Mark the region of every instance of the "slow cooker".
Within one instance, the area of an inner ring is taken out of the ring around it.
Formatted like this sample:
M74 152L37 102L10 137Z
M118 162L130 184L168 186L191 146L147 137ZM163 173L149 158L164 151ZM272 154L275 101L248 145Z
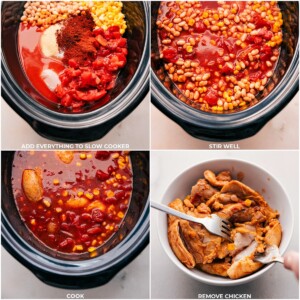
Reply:
M264 90L258 97L259 102L253 106L245 110L233 113L215 114L202 111L193 108L184 103L177 98L179 91L169 79L164 69L162 60L159 55L156 22L160 2L151 2L151 99L153 104L163 113L179 125L192 136L201 139L211 141L232 141L247 138L254 135L271 119L277 114L292 100L299 88L299 49L298 45L299 27L299 3L296 1L288 2L278 1L279 5L283 13L283 41L279 59L274 74L269 81Z
M12 192L11 175L14 152L5 150L2 154L2 211L1 215L2 219L1 227L2 233L2 237L1 242L5 249L16 259L36 275L41 280L47 284L61 288L76 289L83 289L90 288L102 285L110 281L116 274L136 257L145 248L149 241L149 152L145 151L131 152L130 155L133 173L133 192L129 208L119 230L105 243L97 249L99 256L87 259L84 255L80 256L54 251L35 238L25 225L21 219L16 206Z
M2 1L2 60L1 64L2 96L12 109L24 119L38 133L42 136L56 141L69 142L85 142L99 139L109 132L113 127L131 113L145 97L149 89L149 49L148 45L149 39L150 8L148 2L123 2L123 10L127 24L127 29L125 35L128 45L127 63L120 73L115 87L111 93L111 101L104 106L99 108L96 104L83 113L73 114L60 113L59 109L34 89L23 70L20 61L18 50L18 30L25 3L24 1Z

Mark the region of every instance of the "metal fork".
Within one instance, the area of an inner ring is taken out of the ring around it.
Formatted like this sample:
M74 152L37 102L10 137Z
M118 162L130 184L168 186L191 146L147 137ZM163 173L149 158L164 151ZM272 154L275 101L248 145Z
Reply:
M155 202L151 202L151 207L152 207L168 214L170 214L185 220L203 225L210 233L220 236L226 239L231 241L230 236L230 222L222 218L215 214L210 215L209 217L199 218L192 216L186 214L171 208L168 206Z

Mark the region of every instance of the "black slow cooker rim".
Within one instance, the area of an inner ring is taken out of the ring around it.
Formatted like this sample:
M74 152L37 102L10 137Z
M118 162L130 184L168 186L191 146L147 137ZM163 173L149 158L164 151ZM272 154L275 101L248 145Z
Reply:
M2 237L2 244L6 250L14 256L18 260L25 264L30 269L39 270L47 273L71 277L84 276L89 276L109 271L119 271L118 266L123 266L130 262L145 246L149 241L150 222L149 217L150 206L148 197L147 203L137 223L131 232L117 245L112 249L106 253L97 257L91 259L79 261L69 261L53 258L39 251L30 245L18 235L7 219L3 211L1 211ZM103 260L108 257L112 257L103 265L101 264Z
M143 100L141 95L145 95L145 90L149 89L150 69L150 51L149 47L150 13L150 4L144 1L142 2L145 18L145 40L141 59L138 68L133 77L122 93L113 100L104 106L90 112L75 114L66 114L54 111L47 108L31 98L14 80L10 72L5 60L2 49L1 50L1 64L2 96L7 103L23 113L27 117L39 122L44 123L57 128L63 127L67 129L81 129L106 123L125 112L130 110Z
M278 112L290 102L299 89L299 40L295 48L296 50L290 65L280 83L267 97L253 106L245 110L229 114L215 114L198 110L188 105L180 100L167 89L163 85L151 67L151 101L156 107L169 117L176 122L179 120L187 126L191 125L196 127L200 126L204 128L226 130L234 129L240 126L246 126L256 122L265 123L278 113ZM285 97L281 96L286 93ZM285 89L281 89L283 85Z

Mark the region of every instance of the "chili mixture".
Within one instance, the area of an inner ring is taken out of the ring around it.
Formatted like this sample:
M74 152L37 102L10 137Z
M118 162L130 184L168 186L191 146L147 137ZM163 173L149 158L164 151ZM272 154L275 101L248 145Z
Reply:
M33 86L45 97L56 104L63 112L80 112L97 102L97 107L102 106L111 100L109 93L115 86L118 74L127 62L127 39L122 37L126 29L126 24L122 10L122 3L117 1L113 2L99 2L95 1L89 2L79 2L73 1L67 2L51 1L47 3L32 1L26 3L19 30L19 48L20 56L25 72Z
M219 112L243 110L258 102L256 95L263 90L274 71L280 52L280 45L282 41L282 15L276 1L197 1L189 2L171 1L161 3L158 13L157 23L160 56L164 61L165 69L171 79L182 93L180 99L189 105L200 110L212 112Z
M12 172L12 183L14 196L18 210L23 221L30 230L42 243L55 250L67 253L75 253L90 252L91 258L97 255L96 248L102 245L117 231L125 216L130 202L133 184L132 179L132 173L129 152L110 152L106 151L88 152L66 151L34 151L26 152L21 151L15 153Z

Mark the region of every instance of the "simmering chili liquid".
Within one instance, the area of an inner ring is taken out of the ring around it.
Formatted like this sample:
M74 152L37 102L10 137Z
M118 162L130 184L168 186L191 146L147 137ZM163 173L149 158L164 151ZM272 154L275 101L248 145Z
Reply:
M44 151L16 152L14 159L12 171L12 184L15 201L21 217L25 224L40 241L51 248L62 252L73 253L90 252L92 257L96 248L106 242L118 229L127 211L130 201L133 186L131 166L129 155L125 153L100 151L96 152L75 152L72 162L68 164L61 161L55 152ZM42 174L43 196L40 201L32 202L27 198L22 186L22 177L24 169L29 170L37 170ZM75 200L83 201L77 208Z

